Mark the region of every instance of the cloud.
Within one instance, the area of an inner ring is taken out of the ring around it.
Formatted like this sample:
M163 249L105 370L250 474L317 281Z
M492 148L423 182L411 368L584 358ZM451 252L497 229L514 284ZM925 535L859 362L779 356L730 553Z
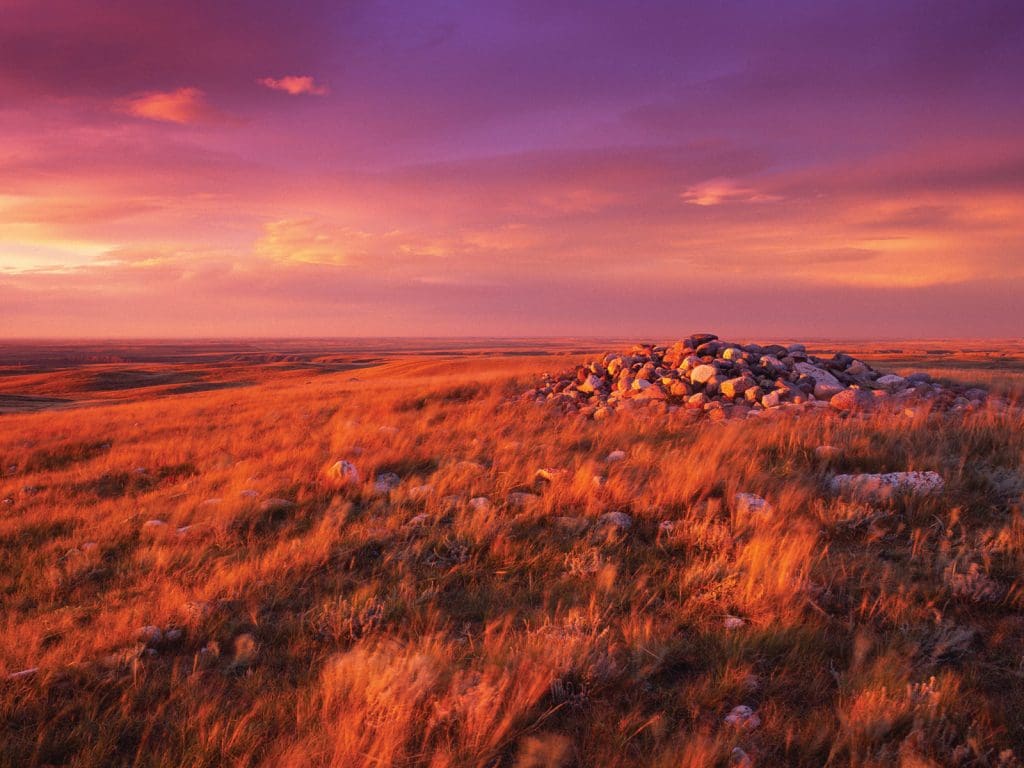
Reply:
M322 96L328 94L329 90L326 85L317 83L312 76L285 76L280 78L265 77L258 80L257 82L269 89L283 91L291 95L301 95L305 94Z
M262 236L256 242L254 250L257 255L282 263L299 263L329 265L344 265L350 263L354 256L363 255L366 245L372 238L366 233L351 230L343 226L307 218L303 219L285 219L264 223Z
M210 107L202 90L194 87L185 87L166 92L152 91L124 100L122 110L134 116L155 121L182 124L191 124L205 121L215 116L216 112Z
M688 203L700 206L710 206L733 202L740 202L755 203L776 201L782 199L777 196L763 193L727 178L717 178L705 181L691 187L681 193L682 199Z

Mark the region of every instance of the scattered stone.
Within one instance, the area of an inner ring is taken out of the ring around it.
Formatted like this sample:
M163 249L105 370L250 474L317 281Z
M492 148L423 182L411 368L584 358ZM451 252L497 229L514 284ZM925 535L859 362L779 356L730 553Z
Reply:
M166 528L167 524L165 521L157 519L151 519L144 522L142 526L142 530L151 534L160 532Z
M493 506L489 498L480 496L482 497L475 497L470 499L468 503L469 507L475 511L489 511Z
M621 450L615 450L608 454L605 460L608 463L614 463L619 462L625 460L627 456L625 451Z
M751 730L755 729L761 725L761 719L753 709L746 705L738 705L731 710L724 720L726 723L742 730Z
M553 482L558 479L562 479L566 477L568 473L567 470L560 468L541 468L536 471L535 475L535 479L547 482Z
M733 616L727 616L723 621L723 627L728 630L735 630L741 628L746 625L746 621L741 618Z
M599 516L599 524L611 525L621 530L627 530L633 525L633 519L627 514L620 511L614 511Z
M392 472L385 472L377 475L374 482L374 492L381 495L386 495L399 486L401 482L401 478L396 474Z
M754 764L752 760L746 752L741 747L734 747L731 753L728 766L731 768L753 768Z
M327 469L327 477L337 485L342 486L352 484L358 484L360 481L360 473L354 464L346 460L338 460Z
M658 526L659 533L666 535L671 534L675 529L675 522L671 520L664 520L659 523L659 528Z
M164 633L164 640L166 643L175 644L183 639L184 633L182 629L176 628L169 628Z
M832 478L830 486L833 493L868 498L884 498L899 493L909 493L923 495L942 492L945 485L943 478L935 471L911 471L874 474L841 474Z
M244 633L237 636L234 641L234 658L232 662L232 666L238 668L250 667L255 663L258 653L258 645L252 634L248 633Z
M754 514L770 514L773 510L771 505L763 498L755 494L747 493L737 493L734 498L736 506L739 511Z
M141 628L137 634L137 640L148 647L157 645L163 640L163 633L158 626L148 625Z

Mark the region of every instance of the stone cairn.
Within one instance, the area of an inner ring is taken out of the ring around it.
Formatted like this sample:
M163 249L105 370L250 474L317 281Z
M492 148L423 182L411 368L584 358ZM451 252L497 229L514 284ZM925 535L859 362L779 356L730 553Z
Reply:
M636 345L628 353L609 353L601 359L554 376L546 375L541 385L522 394L523 399L600 420L617 411L649 406L665 412L683 412L717 421L820 409L849 413L862 413L882 408L913 415L923 410L953 412L975 411L984 405L988 394L983 389L945 386L933 382L927 373L915 373L905 377L880 373L861 361L841 352L826 360L809 354L803 344L780 345L738 344L722 341L712 333L695 334L670 346Z

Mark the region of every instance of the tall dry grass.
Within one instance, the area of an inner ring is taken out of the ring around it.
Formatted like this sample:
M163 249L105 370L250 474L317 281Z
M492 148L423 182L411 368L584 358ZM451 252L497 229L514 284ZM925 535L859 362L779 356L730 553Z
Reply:
M528 359L511 373L437 361L342 374L92 409L3 417L0 421L0 762L7 765L484 766L837 766L1011 766L1024 752L1024 636L1019 576L1024 563L1024 424L1018 416L986 411L960 420L879 416L860 421L827 417L706 425L652 411L599 423L569 419L531 404L509 403L538 365ZM934 469L947 479L946 494L873 504L835 498L824 489L829 472ZM341 486L323 470L339 458L355 464L361 481ZM762 723L749 731L723 722L737 705L751 706ZM763 515L735 503L740 492L761 494L773 508ZM373 480L388 471L402 478L390 495L374 492ZM628 531L598 521L611 510L632 516ZM138 631L148 625L162 632L147 648ZM815 455L824 443L838 449L831 459ZM621 463L604 460L614 449L627 452Z

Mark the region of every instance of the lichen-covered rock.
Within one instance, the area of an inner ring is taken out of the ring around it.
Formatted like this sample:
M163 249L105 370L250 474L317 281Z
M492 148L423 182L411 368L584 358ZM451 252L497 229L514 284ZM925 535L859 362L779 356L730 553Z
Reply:
M867 498L884 498L898 493L929 494L941 492L945 486L944 479L935 471L909 471L872 474L840 474L832 478L830 486L833 493Z

